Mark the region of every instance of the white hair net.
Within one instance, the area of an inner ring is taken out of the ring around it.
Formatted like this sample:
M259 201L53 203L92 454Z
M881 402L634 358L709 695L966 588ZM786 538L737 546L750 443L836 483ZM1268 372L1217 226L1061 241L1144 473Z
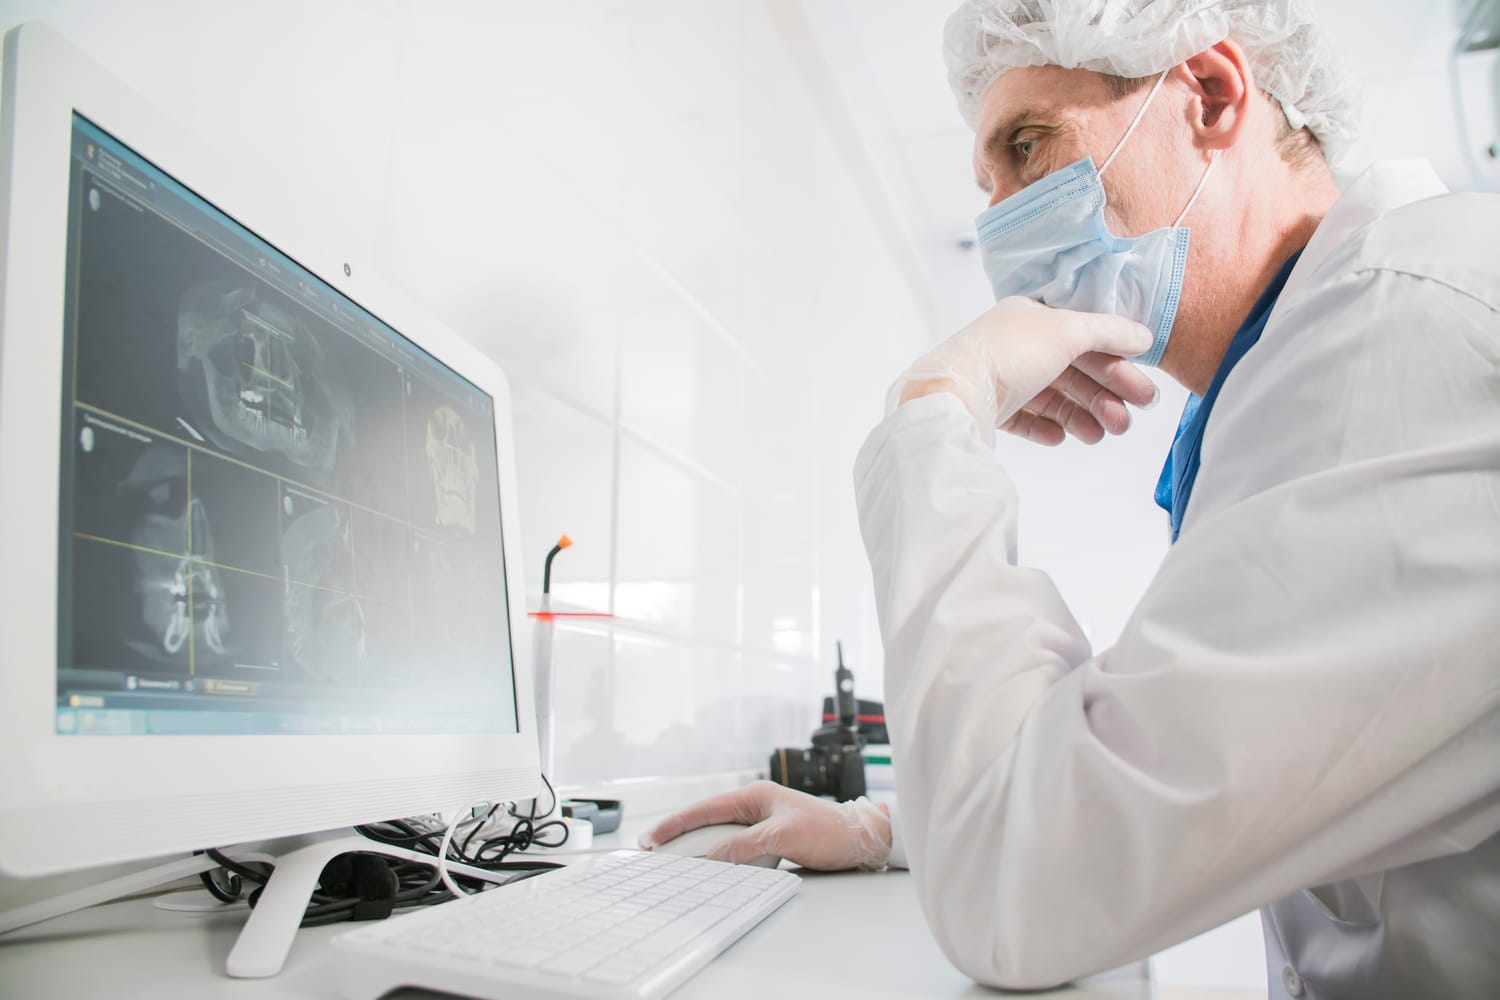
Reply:
M1322 146L1328 162L1335 164L1356 138L1359 109L1358 85L1313 19L1308 0L966 0L947 22L943 47L949 80L966 123L975 127L980 100L995 79L1009 69L1034 65L1054 65L1134 78L1155 75L1230 37L1246 52L1255 83L1279 102L1292 129L1307 127Z

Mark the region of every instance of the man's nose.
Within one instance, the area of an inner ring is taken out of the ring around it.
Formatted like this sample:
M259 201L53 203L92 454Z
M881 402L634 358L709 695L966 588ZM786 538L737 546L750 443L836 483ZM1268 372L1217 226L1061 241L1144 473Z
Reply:
M1022 187L1013 181L990 175L989 178L991 186L986 207L991 208L1019 190Z

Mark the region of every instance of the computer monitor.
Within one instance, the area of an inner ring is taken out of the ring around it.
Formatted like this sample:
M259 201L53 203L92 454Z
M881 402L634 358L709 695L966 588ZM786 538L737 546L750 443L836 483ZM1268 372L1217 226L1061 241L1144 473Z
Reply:
M497 365L374 275L361 251L278 205L276 190L217 160L186 132L45 28L27 24L6 35L0 161L0 559L0 648L5 690L0 713L0 869L29 876L536 795L538 761L524 605L508 383Z

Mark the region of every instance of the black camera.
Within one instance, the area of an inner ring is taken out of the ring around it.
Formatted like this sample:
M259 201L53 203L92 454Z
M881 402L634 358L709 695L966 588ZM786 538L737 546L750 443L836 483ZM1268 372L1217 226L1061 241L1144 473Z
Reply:
M838 666L835 672L835 699L837 719L819 728L812 736L810 749L780 748L773 751L770 758L771 781L815 795L831 796L840 801L854 800L866 793L864 761L861 751L864 739L860 733L852 672L843 663L842 646L838 643Z

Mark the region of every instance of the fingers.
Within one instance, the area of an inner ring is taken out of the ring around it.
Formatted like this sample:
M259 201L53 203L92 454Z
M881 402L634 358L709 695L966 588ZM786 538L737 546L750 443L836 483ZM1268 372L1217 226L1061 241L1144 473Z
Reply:
M1023 408L1002 424L1000 429L1034 443L1050 447L1058 445L1070 434L1086 444L1097 444L1104 436L1105 426L1075 400L1054 386L1044 389ZM1120 421L1106 410L1106 417L1111 420L1111 426L1117 426ZM1128 425L1128 414L1124 419Z
M1052 384L1076 404L1086 409L1092 420L1087 428L1088 436L1077 432L1064 421L1058 420L1072 434L1090 444L1097 443L1106 431L1111 434L1123 434L1131 425L1129 412L1115 394L1106 389L1076 367L1071 367ZM1044 415L1056 417L1044 411Z
M1063 326L1077 357L1094 351L1121 357L1130 357L1144 353L1151 348L1154 338L1150 331L1138 322L1113 314L1056 310L1068 318Z
M1063 388L1070 380L1071 369L1026 405L1042 419L1051 421L1073 436L1087 444L1096 443L1104 437L1104 427L1089 411L1088 407L1092 400L1079 400ZM1079 381L1090 381L1079 375Z
M1044 419L1024 408L1000 425L1000 429L1004 431L1036 444L1051 447L1061 444L1067 435L1061 426L1052 421Z
M640 837L638 843L641 848L648 850L671 841L689 831L705 826L727 823L753 824L763 819L766 811L763 794L753 785L746 787L705 799L666 818Z
M704 856L711 860L724 861L736 864L745 864L774 853L765 847L764 827L758 826L744 831L717 844Z
M1056 435L1049 429L1042 430L1036 421L1051 422L1064 432L1088 444L1098 443L1105 433L1119 435L1130 429L1131 417L1126 401L1141 407L1153 405L1159 394L1154 383L1136 366L1124 359L1094 352L1083 356L1048 387L1025 405L1032 416L1017 423L1022 435L1049 444Z
M1076 369L1103 389L1111 393L1120 400L1142 409L1147 409L1153 406L1159 395L1157 387L1141 368L1124 358L1096 352L1081 355L1073 364Z
M1096 400L1093 415L1104 430L1113 435L1124 434L1131 426L1131 416L1124 404L1112 395L1104 395Z

